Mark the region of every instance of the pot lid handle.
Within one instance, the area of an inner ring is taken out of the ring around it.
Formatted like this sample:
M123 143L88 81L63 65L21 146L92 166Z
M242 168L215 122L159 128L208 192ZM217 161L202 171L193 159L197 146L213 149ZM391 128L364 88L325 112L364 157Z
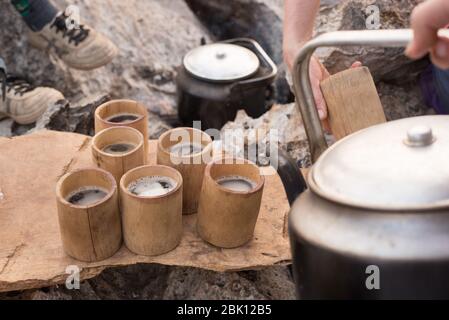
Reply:
M293 75L294 91L297 101L297 106L302 116L309 143L312 159L314 163L318 158L328 147L324 135L316 108L309 76L309 68L310 60L315 50L320 47L343 46L372 46L395 47L405 47L413 38L413 30L409 29L397 29L395 30L371 30L341 31L331 32L323 34L313 39L304 45L296 57L293 68ZM438 32L440 36L449 38L449 29L442 29Z

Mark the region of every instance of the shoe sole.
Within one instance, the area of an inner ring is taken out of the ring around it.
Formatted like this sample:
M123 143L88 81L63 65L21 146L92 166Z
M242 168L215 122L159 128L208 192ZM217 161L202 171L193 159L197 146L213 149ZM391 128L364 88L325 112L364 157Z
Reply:
M45 113L48 108L49 107L45 108L39 108L33 112L34 113L18 116L16 116L10 115L4 112L0 112L0 120L2 120L6 118L10 118L14 120L17 123L22 125L26 125L31 124L35 122ZM59 99L54 101L54 103L55 103L66 98L62 97Z
M112 45L110 52L106 55L98 62L93 64L89 64L79 65L71 63L66 62L63 58L59 56L50 49L48 53L54 56L61 60L69 67L75 69L84 71L88 71L99 68L108 64L115 58L118 53L118 48ZM40 41L34 37L28 37L28 41L31 46L37 49L44 51L48 51L46 44L45 46L46 39L42 38L42 41Z
M29 115L21 117L11 116L5 113L0 113L0 120L6 119L9 118L13 119L14 121L15 122L21 125L26 125L31 124L37 121L37 120L40 116L40 115L36 117L36 115L32 115L32 116Z

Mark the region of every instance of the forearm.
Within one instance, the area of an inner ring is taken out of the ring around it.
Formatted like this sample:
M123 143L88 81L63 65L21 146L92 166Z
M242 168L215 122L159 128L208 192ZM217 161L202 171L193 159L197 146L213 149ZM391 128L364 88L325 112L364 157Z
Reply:
M445 0L429 0L419 5L413 13L412 24L416 23L418 26L422 27L427 30L431 29L436 30L436 29L445 27L449 22L449 1Z
M283 42L284 57L287 63L291 65L292 55L298 51L300 47L312 37L316 18L319 11L320 4L320 0L284 0L284 19Z
M284 47L295 46L300 43L303 43L307 41L312 37L313 33L316 16L319 11L320 4L320 0L284 0L284 7L285 12L284 21Z

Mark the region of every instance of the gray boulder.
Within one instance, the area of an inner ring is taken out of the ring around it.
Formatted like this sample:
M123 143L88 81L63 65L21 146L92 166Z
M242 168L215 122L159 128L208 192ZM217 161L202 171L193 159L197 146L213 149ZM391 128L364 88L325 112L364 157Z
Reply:
M75 3L80 9L81 19L111 39L120 49L120 55L109 65L89 72L70 69L58 61L54 61L44 52L31 48L26 39L27 28L8 1L0 1L0 43L2 43L2 54L10 70L29 78L38 85L46 85L57 88L72 102L81 98L102 93L110 94L112 98L127 98L142 101L151 111L163 116L172 116L176 114L175 101L174 68L181 63L182 56L191 49L199 45L202 39L209 40L209 33L201 25L183 0L148 0L144 1L136 0L121 1L109 0L97 0L95 1L79 1ZM63 10L70 2L64 0L56 0L55 3Z

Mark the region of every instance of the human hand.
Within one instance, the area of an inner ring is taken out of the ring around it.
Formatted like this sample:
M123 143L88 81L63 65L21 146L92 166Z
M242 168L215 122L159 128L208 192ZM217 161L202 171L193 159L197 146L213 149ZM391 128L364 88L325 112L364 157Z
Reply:
M316 56L312 56L310 63L309 71L309 75L310 79L315 102L319 117L322 121L326 120L328 115L326 103L320 87L320 83L324 80L327 79L330 75L328 71L325 67L319 60ZM292 50L284 50L284 58L287 65L290 71L292 72L293 64L299 49ZM361 62L357 61L352 64L351 68L361 67L362 66Z
M419 5L413 10L411 18L411 26L414 32L414 39L409 45L406 50L406 55L413 59L418 59L430 53L432 62L439 67L443 69L449 69L449 39L438 35L437 33L439 29L447 26L449 22L449 1L445 0L429 0Z
M311 84L316 106L319 116L320 120L325 121L328 116L327 105L320 87L321 82L326 79L330 77L328 70L324 66L317 58L313 56L310 62L309 73ZM351 68L356 68L362 66L361 62L357 61L351 65Z

